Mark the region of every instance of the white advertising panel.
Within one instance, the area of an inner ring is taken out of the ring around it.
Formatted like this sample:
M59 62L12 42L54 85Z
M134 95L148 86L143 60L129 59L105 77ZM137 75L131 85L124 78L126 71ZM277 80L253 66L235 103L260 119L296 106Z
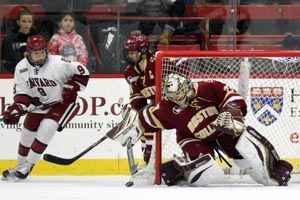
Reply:
M129 90L126 81L122 78L116 78L112 79L108 78L100 78L102 79L91 78L85 91L78 93L80 97L79 101L81 106L81 108L78 114L62 132L57 132L47 149L46 152L63 157L72 157L76 155L105 135L105 133L121 121L122 118L120 112L121 110L119 102L120 97L124 99L124 104L128 104ZM15 159L16 157L20 131L24 117L23 117L17 125L5 125L4 123L0 123L0 159ZM83 158L126 158L126 148L122 147L118 142L107 139L85 155ZM1 83L0 104L0 113L3 113L6 105L13 102L12 95L13 79L0 79ZM138 157L140 153L139 143L134 148L136 156Z
M78 115L71 122L62 132L58 131L45 152L64 157L72 157L86 148L105 135L105 133L117 124L121 119L119 98L124 98L124 104L128 103L129 90L127 84L123 78L91 78L88 86L85 91L79 93L81 108ZM249 83L249 94L247 98L248 104L248 113L246 119L246 124L254 127L271 141L283 157L299 157L300 149L300 125L299 121L300 115L300 88L289 88L288 79L272 80L258 80ZM5 125L0 122L0 159L15 159L16 153L22 121L17 125ZM126 158L126 149L117 142L107 139L87 154L82 158ZM4 112L5 106L12 102L12 87L13 83L12 79L1 79L0 108L0 114ZM136 157L141 157L140 144L134 145L134 153ZM286 127L284 123L288 121L293 121L292 126ZM269 113L268 118L262 113ZM262 106L258 110L257 105ZM226 79L221 81L226 82ZM264 82L264 85L259 84Z

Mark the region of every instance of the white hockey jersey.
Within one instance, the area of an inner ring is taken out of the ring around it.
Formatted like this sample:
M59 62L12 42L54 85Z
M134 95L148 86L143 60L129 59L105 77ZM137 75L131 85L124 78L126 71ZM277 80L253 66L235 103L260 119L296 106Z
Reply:
M37 99L42 103L47 103L55 101L62 99L62 92L64 84L69 80L73 80L80 85L80 91L84 90L87 85L89 78L89 72L87 68L81 64L77 62L72 62L64 60L61 56L57 55L52 55L48 54L48 59L46 63L41 67L36 67L31 65L26 58L22 59L17 65L15 70L14 79L14 100L18 102L20 100L22 104L22 96L30 97ZM46 112L40 110L38 112Z

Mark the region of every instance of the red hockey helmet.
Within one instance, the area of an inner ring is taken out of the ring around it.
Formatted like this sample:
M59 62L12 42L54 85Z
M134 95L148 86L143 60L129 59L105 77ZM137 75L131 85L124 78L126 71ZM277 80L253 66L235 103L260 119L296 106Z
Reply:
M28 37L26 47L27 47L28 55L27 57L29 62L34 66L43 66L47 60L48 56L48 53L47 44L44 38L40 35L34 35ZM32 55L34 51L41 51L39 50L44 50L45 52L45 57L37 60L33 59Z
M131 35L127 41L125 42L124 47L127 51L137 51L142 53L147 53L147 52L149 48L149 44L148 37L145 35L139 32L138 32L131 34Z
M27 50L29 51L33 51L42 50L47 48L47 44L44 38L40 35L32 35L34 36L29 36L27 40Z
M144 54L148 54L149 50L149 44L148 37L145 35L139 32L136 32L130 35L130 36L124 44L124 56L127 62L134 65L140 61L142 59L142 55ZM129 51L137 51L139 56L138 60L132 60L129 55Z

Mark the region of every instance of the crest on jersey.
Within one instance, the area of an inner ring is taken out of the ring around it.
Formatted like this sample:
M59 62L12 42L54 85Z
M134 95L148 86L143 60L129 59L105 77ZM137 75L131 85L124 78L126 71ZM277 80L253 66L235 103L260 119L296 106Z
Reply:
M279 117L282 111L283 105L283 88L281 87L252 87L251 90L251 108L254 115L258 121L262 124L266 126L268 126L275 122Z
M179 106L174 106L172 110L175 115L179 114L183 109Z

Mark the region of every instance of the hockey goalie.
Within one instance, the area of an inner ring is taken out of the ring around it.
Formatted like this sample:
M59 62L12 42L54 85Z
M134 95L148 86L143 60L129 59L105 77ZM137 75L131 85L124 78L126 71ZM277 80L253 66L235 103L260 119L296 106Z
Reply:
M177 142L183 152L184 157L176 157L162 164L161 169L162 178L168 186L175 185L206 186L207 185L226 182L226 176L215 160L215 152L221 152L229 158L233 159L234 163L239 167L246 170L247 174L257 183L267 186L287 186L290 179L293 167L290 163L280 158L274 147L269 140L256 130L250 126L245 126L244 119L247 113L247 107L244 99L233 89L221 82L217 81L204 81L192 82L189 78L181 76L177 74L171 74L166 77L164 91L165 97L157 106L151 106L138 114L130 123L135 124L130 130L114 136L123 146L129 138L136 142L144 128L150 129L154 132L159 129L176 129Z

